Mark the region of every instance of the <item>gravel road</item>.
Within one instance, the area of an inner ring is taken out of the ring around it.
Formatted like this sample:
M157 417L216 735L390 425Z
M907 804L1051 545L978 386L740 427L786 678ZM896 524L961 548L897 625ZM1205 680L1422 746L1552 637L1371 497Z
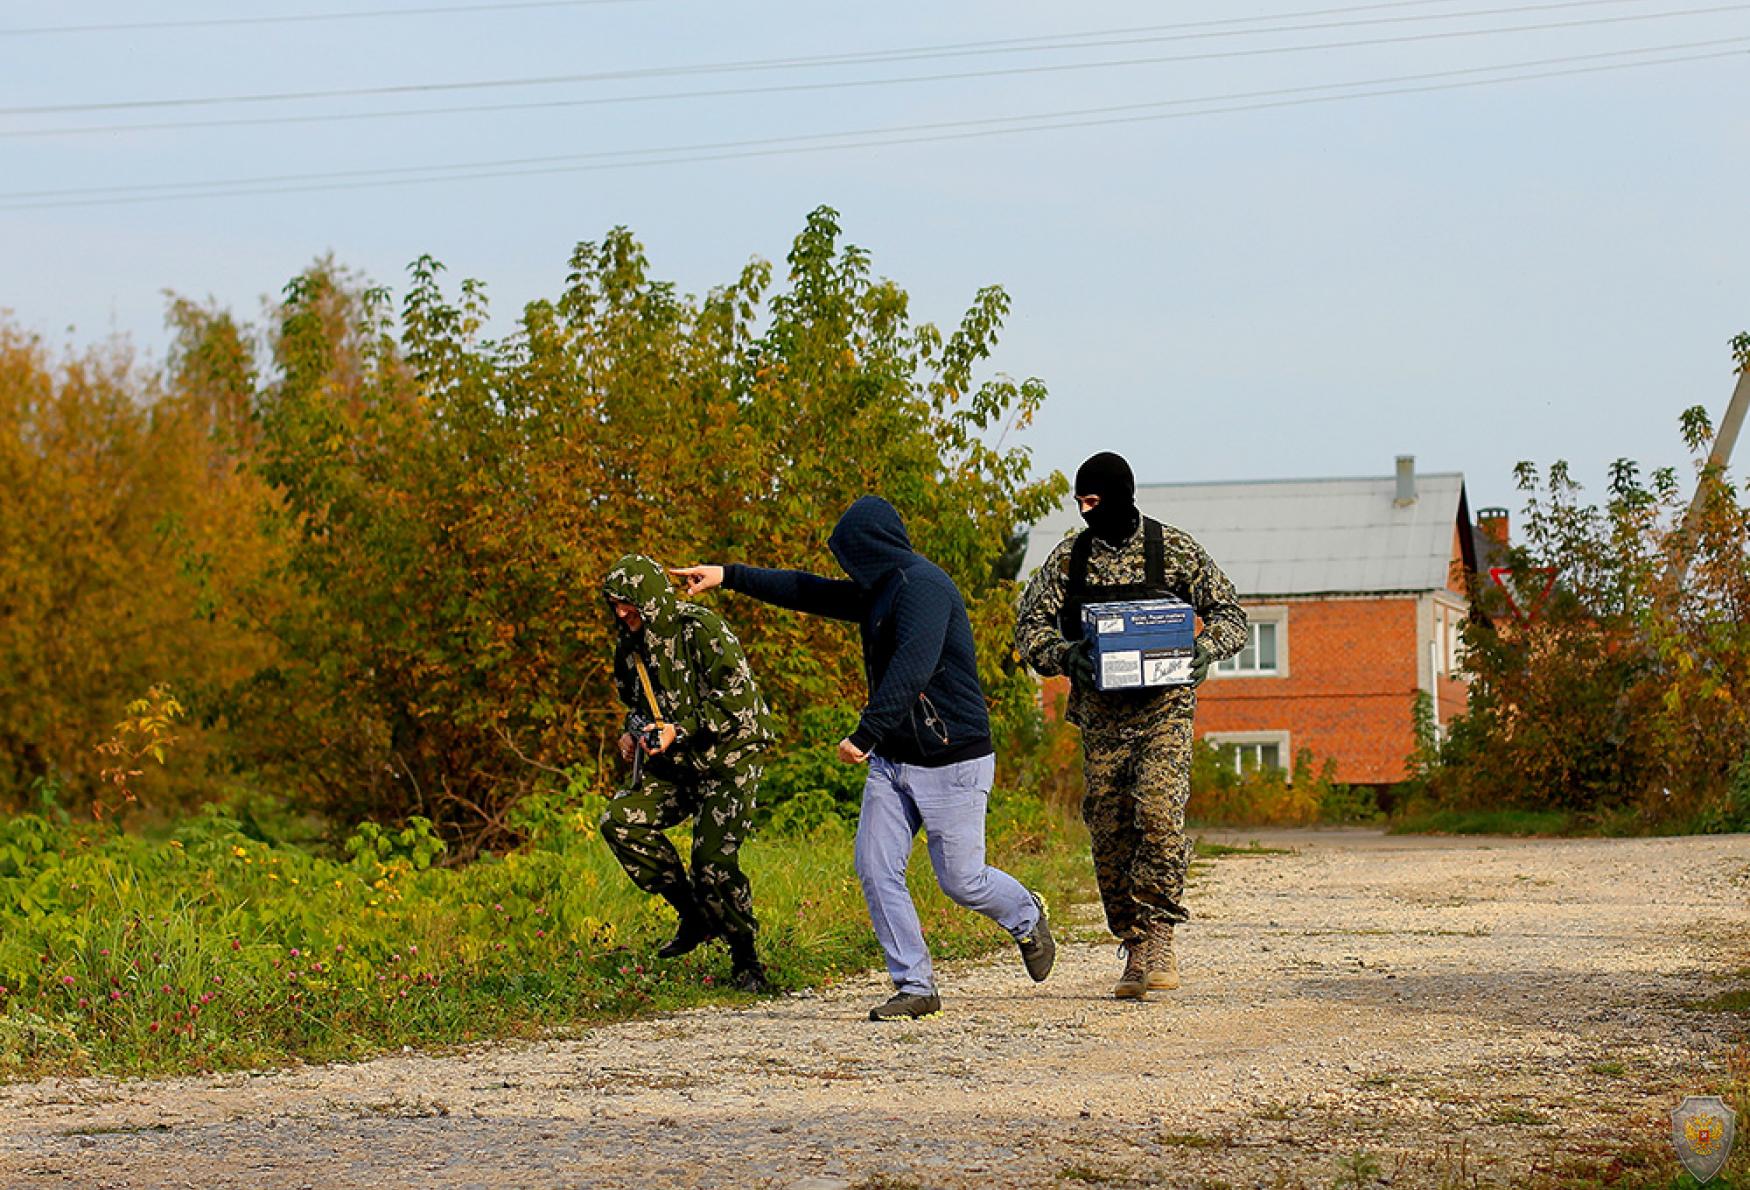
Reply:
M1168 1186L1513 1185L1676 1167L1664 1138L1669 1108L1721 1078L1745 1018L1699 1008L1750 963L1750 837L1548 841L1389 838L1369 831L1248 833L1290 854L1222 858L1199 870L1191 895L1196 921L1180 933L1184 988L1135 1004L1106 998L1120 964L1091 923L1071 924L1052 980L1032 986L1011 954L943 969L944 1014L928 1021L876 1026L861 1017L886 990L875 975L831 990L590 1030L574 1038L275 1072L149 1082L59 1080L0 1087L0 1187L705 1186L809 1188Z

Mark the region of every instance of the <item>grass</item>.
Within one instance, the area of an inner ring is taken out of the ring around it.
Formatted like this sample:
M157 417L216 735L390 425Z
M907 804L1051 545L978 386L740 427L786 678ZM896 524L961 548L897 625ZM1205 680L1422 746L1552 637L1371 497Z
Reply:
M1334 1162L1335 1176L1331 1184L1334 1187L1352 1187L1356 1190L1373 1185L1383 1172L1380 1162L1374 1155L1363 1149L1339 1158Z
M1750 967L1726 976L1724 980L1732 986L1715 995L1693 1003L1689 1007L1699 1011L1736 1014L1750 1016Z
M1225 1137L1216 1137L1193 1133L1170 1133L1159 1136L1159 1143L1165 1146L1198 1149L1224 1149L1232 1146L1232 1139Z
M437 845L422 831L360 831L345 861L287 844L266 843L217 813L181 823L168 838L150 839L20 817L0 822L0 1082L62 1074L151 1075L358 1058L408 1045L426 1049L544 1032L700 1005L750 1002L723 988L730 964L720 944L669 963L651 957L675 924L667 905L633 888L595 831L599 798L555 812L525 849L450 869L429 864ZM761 922L760 951L777 988L820 987L880 965L852 864L850 828L836 819L805 835L757 836L742 852ZM992 860L1060 906L1090 898L1092 877L1083 829L1029 798L998 794L988 821ZM922 923L937 958L961 958L1013 947L1000 928L944 898L919 853L910 873Z
M1506 809L1480 810L1441 809L1393 818L1388 827L1389 834L1494 835L1528 837L1533 836L1560 836L1586 832L1574 816L1563 812Z
M1553 1122L1550 1117L1530 1109L1517 1106L1499 1108L1490 1115L1490 1122L1498 1125L1539 1126L1548 1124Z
M1194 858L1203 859L1284 855L1295 854L1291 849L1275 848L1262 846L1255 841L1245 846L1234 846L1211 842L1198 838L1195 842Z

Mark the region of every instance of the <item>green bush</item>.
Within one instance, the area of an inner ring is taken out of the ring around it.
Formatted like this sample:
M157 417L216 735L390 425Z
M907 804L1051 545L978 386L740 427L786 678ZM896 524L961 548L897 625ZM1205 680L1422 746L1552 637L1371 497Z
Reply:
M1544 472L1522 462L1517 475L1528 500L1519 539L1507 558L1513 595L1482 581L1471 590L1474 614L1463 630L1471 691L1467 709L1437 742L1420 707L1417 752L1410 760L1412 800L1439 811L1520 811L1563 816L1579 828L1603 832L1743 829L1748 822L1742 763L1750 745L1750 501L1723 469L1706 461L1713 433L1704 409L1685 411L1681 431L1697 462L1693 487L1667 467L1646 478L1629 459L1613 464L1605 500L1589 503L1561 461Z
M1298 826L1316 823L1340 824L1374 820L1380 812L1371 790L1350 788L1335 781L1335 760L1316 761L1310 749L1301 748L1294 756L1292 770L1272 767L1236 769L1231 750L1199 741L1193 745L1192 788L1186 816L1196 824L1211 826Z
M630 884L597 833L605 798L590 794L524 802L525 846L459 867L434 866L444 846L423 820L393 829L363 823L341 857L251 838L236 819L214 809L154 839L25 815L0 822L0 1079L97 1070L126 1073L208 1069L357 1056L401 1044L443 1045L710 1001L727 973L727 955L712 947L672 963L651 963L648 955L674 929L671 911ZM790 820L751 841L742 851L762 925L760 949L780 985L814 985L878 965L879 957L852 868L850 826L834 811L804 821L807 794L790 798ZM1031 886L1065 902L1089 893L1084 835L1029 796L999 795L989 825L993 858ZM938 955L951 958L1009 944L1006 934L943 898L921 858L911 873L924 926Z
M1695 829L1700 833L1727 833L1750 832L1750 751L1736 767L1731 783L1718 801L1705 807L1696 820Z
M854 730L858 713L850 708L814 708L805 709L800 717L799 740L795 746L775 749L767 764L759 789L756 820L785 833L807 832L825 816L835 816L849 822L857 818L866 769L861 765L846 765L837 758L837 744Z

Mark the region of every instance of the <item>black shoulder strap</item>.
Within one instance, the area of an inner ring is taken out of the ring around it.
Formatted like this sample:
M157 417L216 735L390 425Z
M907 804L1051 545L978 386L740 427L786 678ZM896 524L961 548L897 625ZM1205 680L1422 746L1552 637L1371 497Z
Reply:
M1064 598L1058 614L1058 626L1063 636L1070 640L1082 639L1081 613L1088 593L1087 575L1093 538L1091 530L1083 530L1074 540L1069 558Z
M1164 529L1160 522L1144 517L1145 574L1147 583L1151 588L1160 589L1165 586Z
M1066 592L1067 599L1079 602L1084 601L1087 588L1087 576L1094 536L1091 530L1084 529L1074 540L1069 561Z

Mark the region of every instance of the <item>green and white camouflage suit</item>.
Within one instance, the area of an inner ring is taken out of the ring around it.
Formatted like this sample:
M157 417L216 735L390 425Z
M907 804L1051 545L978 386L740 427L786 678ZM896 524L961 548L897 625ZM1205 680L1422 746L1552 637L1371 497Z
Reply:
M664 754L646 758L642 784L619 791L601 820L602 835L636 885L681 906L694 906L713 930L727 938L752 939L757 927L748 881L738 865L737 852L750 833L764 752L775 738L771 713L760 693L740 643L719 615L704 606L677 600L662 568L646 557L630 555L617 561L602 584L606 597L635 605L644 621L638 633L622 628L613 663L617 694L630 711L651 717L633 658L643 657L663 720L676 727L676 741ZM694 819L690 876L664 830Z
M1111 932L1127 943L1141 940L1153 922L1177 924L1189 916L1181 900L1192 847L1183 830L1189 792L1196 691L1189 687L1107 693L1072 685L1066 718L1081 728L1086 791L1082 811L1090 832L1097 879ZM1183 531L1164 525L1164 588L1194 607L1203 625L1198 639L1217 661L1238 653L1247 641L1247 620L1233 586L1201 546ZM1058 618L1067 593L1073 536L1060 543L1032 577L1022 596L1016 631L1016 651L1034 670L1047 677L1066 673L1066 659L1074 644L1063 635ZM1090 588L1142 583L1147 578L1142 525L1118 547L1096 537L1089 556L1087 583Z

